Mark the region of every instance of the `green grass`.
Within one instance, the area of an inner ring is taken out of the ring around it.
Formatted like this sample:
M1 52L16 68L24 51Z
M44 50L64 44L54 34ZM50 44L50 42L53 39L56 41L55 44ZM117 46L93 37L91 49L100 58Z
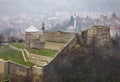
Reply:
M36 49L32 49L28 48L28 50L27 48L28 52L35 54L46 56L52 57L59 51L57 50L42 49L40 50ZM14 46L18 48L23 48L21 49L25 48L24 45L24 43L11 43L10 45Z
M43 49L38 50L36 49L28 49L27 48L28 52L35 54L46 56L53 57L55 55L57 55L55 54L59 51L57 50L55 50Z
M23 65L25 66L32 67L34 65L29 62L25 62L21 53L21 52L9 49L7 49L3 50L4 49L0 48L0 52L1 50L4 52L0 53L0 58L6 60L10 60Z
M24 46L24 43L11 43L9 44L18 48L22 48L23 50Z

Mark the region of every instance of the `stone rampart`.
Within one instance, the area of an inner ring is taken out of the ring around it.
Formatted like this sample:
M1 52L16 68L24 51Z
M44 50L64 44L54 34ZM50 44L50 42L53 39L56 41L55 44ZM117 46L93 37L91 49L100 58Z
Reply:
M28 76L30 76L30 71L29 67L24 66L11 61L8 61L6 66L7 70L6 69L7 74L11 74L10 75L14 74L27 77Z
M32 77L33 75L32 79L33 77L32 82L44 82L42 81L43 75L43 68L35 66L33 66L32 69Z
M11 82L12 82L13 79L17 79L16 80L15 82L21 82L17 80L20 80L22 77L22 82L25 82L29 80L29 81L32 80L31 75L32 71L31 68L21 65L12 61L7 60L9 61L5 61L1 59L0 60L0 80L9 79L10 79Z
M68 42L65 46L64 44L64 47L59 51L58 52L48 64L48 65L52 63L53 62L57 62L55 61L61 60L62 56L64 56L63 53L69 50L75 45L76 45L77 39L76 41L76 37L74 37L69 41Z
M13 79L16 79L15 82L21 82L21 81L18 81L18 80L22 79L22 81L22 82L37 82L42 82L43 68L41 67L33 66L32 68L24 66L9 60L7 61L3 61L5 60L0 59L0 80L4 80L6 77L6 79L10 79L11 82L12 82ZM9 74L9 78L8 76Z
M63 48L65 44L61 43L49 42L45 42L45 44L44 48L47 49L55 50L59 50Z
M63 68L71 64L70 63L68 60L67 62L65 58L69 57L69 51L73 49L72 48L76 45L77 40L76 36L74 37L70 40L69 41L58 53L54 56L52 60L48 62L48 64L44 67L43 76L43 82L58 82L57 78L61 77L57 74L57 69L61 69L61 66Z
M59 43L67 43L73 36L74 38L74 34L72 33L63 33L65 32L61 33L58 32L58 34L54 33L50 33L46 34L40 36L40 41L52 42Z
M7 62L1 59L0 60L0 79L4 78L5 74L5 62Z

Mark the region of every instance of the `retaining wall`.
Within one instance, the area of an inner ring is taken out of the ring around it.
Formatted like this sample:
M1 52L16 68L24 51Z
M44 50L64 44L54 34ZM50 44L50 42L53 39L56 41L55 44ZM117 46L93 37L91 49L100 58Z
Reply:
M43 69L40 67L33 66L32 68L27 67L19 64L12 61L7 60L9 61L5 61L1 59L0 60L0 80L4 80L6 78L11 80L11 82L12 82L13 79L16 79L15 82L22 82L20 81L19 81L20 79L18 78L22 78L22 81L23 82L42 82ZM9 79L8 77L9 74ZM12 81L11 79L12 76Z
M43 76L43 82L61 82L57 80L60 80L60 77L62 76L58 75L58 71L56 70L61 69L62 69L66 67L67 65L69 67L71 65L70 61L65 60L67 59L68 56L69 58L69 51L72 50L73 46L75 46L77 41L77 38L75 37L73 37L62 49L58 52L48 64L48 66L47 64L44 68L44 69L43 73L44 71Z
M76 37L74 37L65 45L64 46L59 52L58 50L58 52L52 59L48 64L48 65L52 63L53 62L60 60L61 60L61 57L65 55L62 54L66 52L69 50L75 45L76 45L77 40Z
M5 62L7 61L3 61L5 60L0 59L0 79L4 78L5 72Z

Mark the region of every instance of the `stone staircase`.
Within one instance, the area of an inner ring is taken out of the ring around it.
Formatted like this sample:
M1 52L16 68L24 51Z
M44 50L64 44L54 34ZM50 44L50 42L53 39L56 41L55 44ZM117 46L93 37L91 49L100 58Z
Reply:
M46 64L47 66L48 61L52 60L51 59L51 57L43 56L35 54L29 53L25 48L24 50L26 54L28 59L27 60L32 63L41 67L45 66Z

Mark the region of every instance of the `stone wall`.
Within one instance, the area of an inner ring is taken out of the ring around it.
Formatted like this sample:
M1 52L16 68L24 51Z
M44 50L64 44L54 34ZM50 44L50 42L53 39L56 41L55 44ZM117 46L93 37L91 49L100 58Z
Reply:
M0 80L10 79L11 82L14 82L12 81L17 82L42 82L43 68L34 66L31 68L21 65L11 61L5 61L1 59L0 60Z
M74 37L69 41L68 42L65 46L64 44L64 47L59 51L58 52L52 59L48 64L49 64L57 60L61 60L60 56L62 56L64 52L68 51L69 50L74 46L75 46L77 41L76 38L77 37Z
M3 79L5 74L5 62L7 62L1 59L0 60L0 79Z
M32 68L32 79L33 77L32 82L44 82L42 81L43 75L42 77L43 73L43 68L34 66Z
M4 74L4 63L5 61L1 59L0 60L0 74Z
M87 43L87 30L84 31L83 30L80 36L80 42L83 44Z
M32 48L41 49L45 49L58 50L62 49L65 44L63 43L50 42L43 42L37 41L33 41L31 48L32 46Z
M64 55L64 53L70 50L71 50L71 47L72 49L75 44L76 46L76 36L75 36L69 40L62 48L63 49L60 49L58 53L47 63L49 64L43 67L44 68L40 67L37 67L35 66L31 68L23 66L23 65L18 64L11 61L8 61L0 63L0 67L2 67L1 74L4 70L4 74L7 75L9 74L11 76L16 76L13 78L16 78L20 76L26 78L25 80L19 81L14 81L17 82L44 82L44 78L45 79L49 77L51 77L51 75L55 75L53 72L53 70L54 70L56 69L51 66L55 65L59 64L58 63L62 61L62 60L66 55L69 56L69 54ZM45 71L46 69L47 71L47 72ZM55 77L57 76L53 76Z
M33 40L39 39L39 33L37 32L26 32L25 35L25 46L29 48L31 48L31 44Z
M31 48L42 49L48 49L55 50L59 50L63 48L65 44L63 43L50 42L43 42L37 41L33 41Z
M31 43L31 48L42 49L44 48L45 44L45 42L41 42L38 40L39 41L35 40Z
M43 82L59 82L57 78L61 77L58 75L57 76L57 71L56 70L62 67L64 68L65 66L70 65L69 62L68 62L64 59L69 56L69 49L70 51L73 47L74 46L76 45L76 41L77 41L76 37L73 37L60 51L56 54L50 62L47 63L49 64L45 66L43 70L44 70L43 73ZM64 66L63 64L64 62Z
M76 35L74 34L70 33L72 34L68 33L65 33L60 35L50 34L45 34L40 36L40 40L31 40L30 43L31 48L35 48L40 49L44 48L47 49L58 50L62 49L67 42Z
M5 61L0 59L0 80L6 79L10 79L11 81L12 82L13 79L16 79L16 82L21 82L17 80L21 80L18 78L22 78L22 82L24 82L28 81L28 78L30 82L31 73L31 69L30 68L16 63L11 61Z
M39 49L43 48L57 50L61 49L63 46L65 44L72 38L74 37L74 33L60 32L53 32L49 33L43 33L45 34L38 36L40 37L36 36L39 34L35 33L26 33L26 38L25 43L26 47L31 48L35 48ZM53 47L50 46L53 45ZM55 47L57 48L54 48Z
M47 42L49 42L62 43L66 43L75 35L71 34L68 34L59 36L53 35L42 35L40 39L41 40L43 41L42 39L45 39L43 40Z
M108 46L110 43L110 38L111 40L110 35L110 28L106 26L94 26L90 27L89 30L88 28L86 34L87 32L87 38L86 36L87 42L87 44L96 46L100 47L98 46Z
M8 74L16 74L22 76L29 77L30 75L30 71L29 67L24 66L11 61L8 61L7 66L6 64L6 68L9 70L6 70Z
M63 48L65 44L61 43L50 42L46 42L44 48L47 49L55 50L59 50Z

